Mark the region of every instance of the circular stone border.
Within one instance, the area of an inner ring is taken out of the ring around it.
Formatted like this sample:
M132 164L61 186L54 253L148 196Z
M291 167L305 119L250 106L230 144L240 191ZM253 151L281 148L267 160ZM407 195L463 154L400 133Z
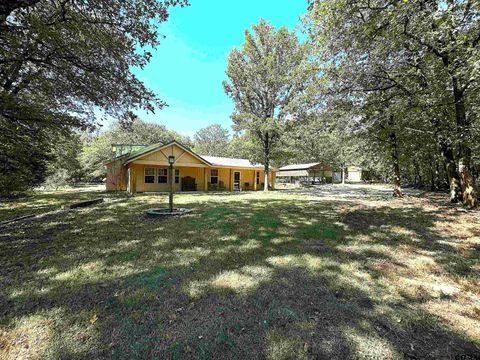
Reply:
M176 216L183 215L192 211L194 209L184 208L173 208L173 212L170 212L169 208L153 208L148 210L147 209L146 213L148 216L157 217L161 217Z

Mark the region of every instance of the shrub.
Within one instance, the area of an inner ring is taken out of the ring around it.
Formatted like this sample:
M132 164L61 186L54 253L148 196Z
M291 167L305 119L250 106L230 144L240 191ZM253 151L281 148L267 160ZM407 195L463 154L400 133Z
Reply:
M62 187L66 187L69 183L70 177L68 171L64 169L58 169L47 177L44 183L45 188L49 189L53 189L56 190Z

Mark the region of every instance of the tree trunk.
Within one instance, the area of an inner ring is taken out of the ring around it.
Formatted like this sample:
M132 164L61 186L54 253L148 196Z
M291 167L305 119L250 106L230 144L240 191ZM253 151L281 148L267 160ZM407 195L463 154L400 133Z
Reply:
M398 158L397 137L395 133L391 133L390 135L390 139L392 147L392 151L393 173L393 196L396 197L403 197L402 188L400 174L400 164Z
M435 180L436 172L434 167L430 167L430 187L431 191L435 191L436 189L436 185Z
M346 166L342 165L342 169L340 170L342 170L341 174L342 180L342 185L345 185L345 167Z
M453 154L453 150L450 142L446 140L443 140L441 146L443 156L445 160L445 168L448 179L450 191L450 201L453 203L459 202L462 195L460 181L460 177L457 171L456 165Z
M396 139L394 145L392 145L392 157L393 165L394 179L394 183L393 196L396 197L403 197L403 195L401 187L401 179L399 162L398 155L398 151L396 143ZM394 132L393 136L395 140L396 136Z
M269 169L267 163L264 168L264 191L267 192L269 191L268 186L268 181Z
M439 190L441 188L442 182L441 180L442 178L440 170L441 169L439 161L436 162L435 173L435 185L437 190Z
M419 179L419 169L417 160L414 157L413 161L414 169L414 187L417 188L420 186Z
M468 166L464 165L467 161L464 156L463 160L462 157L459 162L459 170L460 176L461 188L463 203L465 205L469 208L473 208L477 206L477 195L476 195L474 179Z
M269 191L268 184L269 166L270 158L270 145L269 141L268 132L265 134L264 147L265 162L264 165L264 192L268 192Z
M391 130L389 137L389 141L391 149L391 153L393 169L393 187L394 185L393 194L394 197L403 197L401 186L401 180L399 160L398 147L396 134L394 130ZM394 126L394 120L392 114L390 117L390 126Z
M455 203L459 202L462 196L460 182L460 178L455 161L453 152L452 143L450 139L442 135L441 136L441 132L440 123L438 119L432 119L431 122L435 129L435 135L440 148L441 153L444 160L444 168L447 179L449 185L450 197L450 202Z
M463 203L470 208L477 206L477 198L475 190L474 180L471 171L471 149L466 143L466 139L468 138L469 126L466 116L464 100L463 99L463 93L459 88L458 79L454 76L452 76L452 84L455 103L455 110L457 129L459 164L458 170L460 175L461 190Z

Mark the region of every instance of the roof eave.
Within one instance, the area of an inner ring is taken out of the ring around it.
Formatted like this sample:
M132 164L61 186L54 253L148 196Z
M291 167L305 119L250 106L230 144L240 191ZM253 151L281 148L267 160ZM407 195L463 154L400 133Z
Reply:
M134 156L135 157L128 158L125 164L131 163L133 161L139 158L147 155L156 151L157 151L174 144L178 146L183 150L189 153L193 156L199 159L209 166L212 166L212 164L182 144L175 140L166 143L158 146L143 153L140 153Z

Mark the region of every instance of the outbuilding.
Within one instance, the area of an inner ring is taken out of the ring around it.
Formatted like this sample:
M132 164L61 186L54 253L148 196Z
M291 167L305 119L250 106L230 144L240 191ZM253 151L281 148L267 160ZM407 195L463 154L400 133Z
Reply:
M331 166L320 163L306 163L304 164L293 164L284 166L278 169L276 176L279 182L300 183L306 184L325 183L338 183L342 182L342 169L333 169ZM345 181L353 183L362 181L362 168L355 166L349 166L345 168Z
M319 163L307 163L305 164L295 164L289 165L279 168L276 175L279 181L294 183L296 182L307 183L332 182L332 175L333 177L332 169L330 166Z

